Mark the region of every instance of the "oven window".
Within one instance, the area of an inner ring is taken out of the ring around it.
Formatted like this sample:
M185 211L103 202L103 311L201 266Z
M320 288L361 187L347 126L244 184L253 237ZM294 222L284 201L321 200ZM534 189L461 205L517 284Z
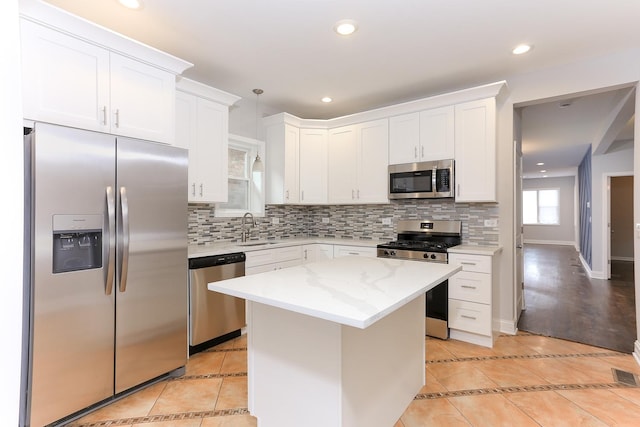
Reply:
M429 193L433 191L432 186L432 179L431 177L432 171L421 171L397 173L392 173L390 176L390 187L392 193L409 193L424 192Z

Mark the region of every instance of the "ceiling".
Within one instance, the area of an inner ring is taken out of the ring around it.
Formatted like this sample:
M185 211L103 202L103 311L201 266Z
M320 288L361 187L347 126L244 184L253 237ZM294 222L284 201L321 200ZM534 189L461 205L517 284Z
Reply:
M637 28L640 15L640 1L630 0L448 0L143 0L144 6L140 11L131 11L119 5L116 0L45 0L50 3L125 35L195 64L185 76L245 98L255 98L252 88L264 89L260 102L276 111L285 111L302 118L327 119L505 79L513 75L640 46L640 33ZM351 37L339 36L332 29L340 19L355 19L360 27ZM521 43L530 43L535 47L526 55L514 56L510 49ZM541 120L543 106L535 106L535 120ZM335 101L326 105L319 100L328 95Z

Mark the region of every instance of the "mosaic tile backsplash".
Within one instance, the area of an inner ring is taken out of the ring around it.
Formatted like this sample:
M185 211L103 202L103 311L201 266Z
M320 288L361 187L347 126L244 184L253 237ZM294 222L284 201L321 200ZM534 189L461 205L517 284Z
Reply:
M463 244L471 244L498 245L498 227L484 227L484 219L499 219L499 205L492 203L455 203L451 200L442 200L402 200L383 205L330 205L326 206L266 205L265 217L256 218L257 226L250 229L250 240L277 239L296 237L329 237L359 239L372 239L393 240L396 236L395 226L398 220L407 219L449 219L462 221ZM203 204L189 204L189 244L204 244L223 241L241 241L242 218L218 218L214 217L215 205ZM382 219L391 219L391 225L382 224ZM273 224L276 217L279 223Z

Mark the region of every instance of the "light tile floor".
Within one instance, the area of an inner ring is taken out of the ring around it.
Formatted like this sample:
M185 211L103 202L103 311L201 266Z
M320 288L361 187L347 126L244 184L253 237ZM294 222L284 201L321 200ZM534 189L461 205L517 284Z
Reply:
M640 388L627 386L614 380L612 367L640 376L640 367L631 355L552 338L522 333L515 336L500 336L492 350L453 340L426 339L426 384L393 427L518 426L640 426ZM70 425L77 427L119 426L162 427L256 427L256 419L247 412L246 336L242 336L191 357L183 377L158 383L87 415Z

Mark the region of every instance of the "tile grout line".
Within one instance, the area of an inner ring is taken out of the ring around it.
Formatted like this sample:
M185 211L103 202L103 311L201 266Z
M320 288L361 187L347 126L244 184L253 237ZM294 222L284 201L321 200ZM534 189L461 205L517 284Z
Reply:
M594 353L571 353L549 354L519 355L482 356L467 357L461 358L454 358L430 360L425 361L425 364L449 363L454 362L480 361L497 360L535 359L558 358L568 358L591 357L623 357L628 356L624 353L610 352L596 352Z
M128 418L102 421L90 423L74 424L74 427L105 427L136 424L156 422L173 421L179 420L198 419L236 415L242 415L249 414L248 408L235 408L231 409L206 411L187 412L171 414L157 415L150 415L138 417L132 417Z
M580 390L593 389L619 389L639 388L622 383L593 383L591 384L559 384L537 385L522 386L500 387L477 389L473 389L443 392L421 393L415 396L414 400L425 400L471 396L499 394L527 392Z

